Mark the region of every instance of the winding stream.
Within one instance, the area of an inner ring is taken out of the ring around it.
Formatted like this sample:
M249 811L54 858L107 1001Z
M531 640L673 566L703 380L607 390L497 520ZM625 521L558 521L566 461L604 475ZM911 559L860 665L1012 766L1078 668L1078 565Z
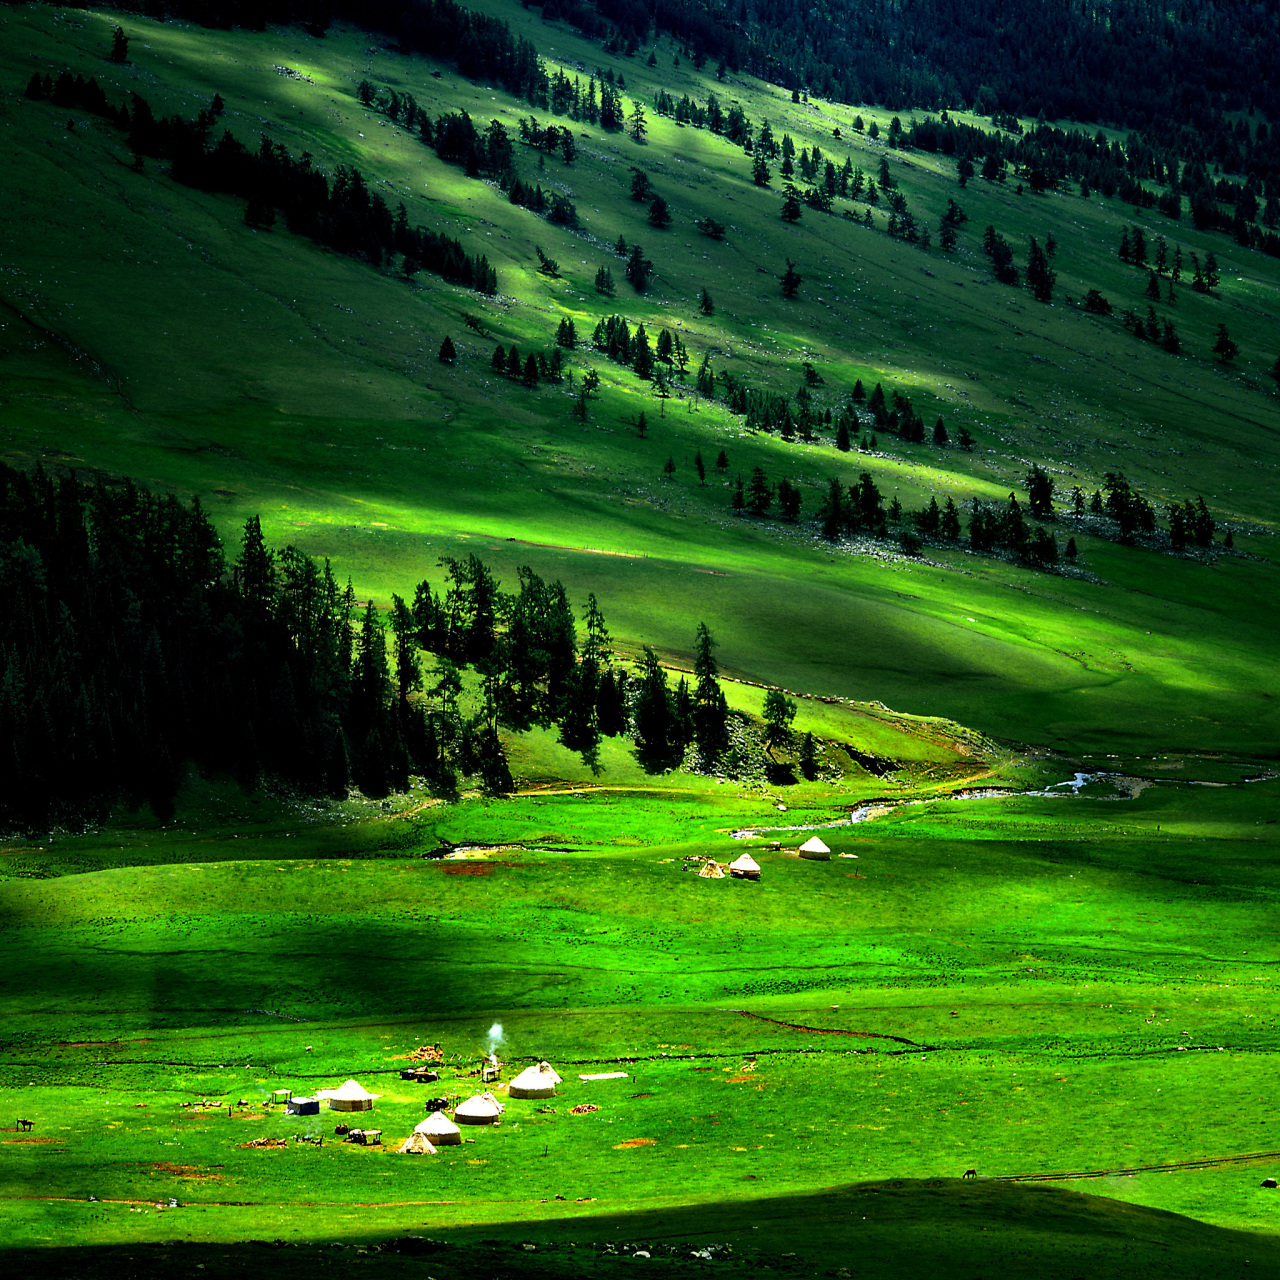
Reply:
M1233 784L1177 778L1146 778L1114 771L1077 771L1072 778L1038 790L1018 791L1002 788L984 788L955 792L918 799L883 799L867 803L851 810L848 817L827 822L801 825L744 828L730 832L732 838L741 839L793 832L813 831L838 828L870 821L900 807L930 804L951 800L999 799L1015 797L1076 798L1087 785L1107 779L1114 779L1117 794L1090 798L1108 801L1134 800L1149 787L1159 785L1225 787ZM1245 783L1272 780L1276 774L1265 774L1241 779Z

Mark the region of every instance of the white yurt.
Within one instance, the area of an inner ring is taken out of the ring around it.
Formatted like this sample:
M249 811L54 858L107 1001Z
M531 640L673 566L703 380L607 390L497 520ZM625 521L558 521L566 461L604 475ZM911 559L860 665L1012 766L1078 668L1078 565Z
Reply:
M499 1121L505 1107L490 1093L486 1092L473 1096L457 1106L454 1112L455 1122L468 1124L493 1124Z
M799 857L814 860L830 860L831 850L819 837L814 836L799 847Z
M372 1110L374 1101L383 1095L372 1094L352 1078L336 1089L318 1091L315 1097L328 1099L330 1110L350 1112Z
M511 1081L508 1088L509 1095L514 1098L529 1098L536 1099L554 1097L556 1087L561 1081L561 1077L546 1061L542 1061L534 1066L530 1066Z
M416 1154L436 1154L436 1149L426 1135L415 1131L398 1149L399 1153Z
M437 1146L452 1145L460 1145L462 1141L461 1132L458 1126L454 1123L442 1112L434 1112L414 1127L414 1134L425 1137Z
M760 880L761 870L759 865L750 854L745 853L729 864L729 871L734 878L744 878L754 880Z

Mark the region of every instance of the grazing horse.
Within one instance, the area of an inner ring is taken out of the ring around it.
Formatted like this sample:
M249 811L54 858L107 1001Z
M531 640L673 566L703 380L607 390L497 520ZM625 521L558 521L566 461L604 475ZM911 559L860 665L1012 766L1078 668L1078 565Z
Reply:
M970 1178L974 1178L978 1177L976 1168L969 1168L964 1173L962 1177L966 1179Z
M22 1131L29 1131L33 1128L34 1121L27 1119L17 1119L17 1128Z

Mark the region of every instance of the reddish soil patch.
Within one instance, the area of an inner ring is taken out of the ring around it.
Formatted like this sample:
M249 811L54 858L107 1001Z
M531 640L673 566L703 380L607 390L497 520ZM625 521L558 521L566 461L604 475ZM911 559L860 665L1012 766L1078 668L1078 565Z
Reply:
M731 1083L752 1082L762 1085L766 1083L766 1079L753 1073L746 1073L731 1076L727 1078L727 1082Z
M65 1143L66 1139L43 1137L25 1137L23 1138L16 1138L0 1139L0 1142L7 1144L39 1145L52 1144L60 1144Z
M619 1144L615 1144L613 1149L625 1149L634 1148L652 1145L656 1145L656 1140L647 1138L638 1138L625 1141Z
M191 1180L221 1180L222 1175L205 1168L177 1164L169 1162L138 1162L146 1168L155 1172L167 1173ZM214 1166L218 1170L224 1166Z
M442 870L444 874L454 876L462 875L483 876L489 876L493 874L493 866L486 862L466 862L446 863L442 864Z

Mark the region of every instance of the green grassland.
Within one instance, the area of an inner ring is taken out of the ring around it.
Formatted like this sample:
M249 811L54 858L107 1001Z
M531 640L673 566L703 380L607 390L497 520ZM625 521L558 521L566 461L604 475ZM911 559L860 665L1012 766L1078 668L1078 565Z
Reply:
M40 1144L7 1134L2 1193L13 1245L71 1241L118 1246L181 1238L228 1246L250 1239L377 1241L410 1231L453 1239L733 1241L740 1250L782 1250L791 1219L814 1219L811 1261L865 1248L927 1248L907 1224L970 1218L990 1240L951 1241L953 1258L1027 1274L1046 1260L1027 1240L1028 1218L1062 1247L1060 1215L1079 1214L1093 1247L1138 1228L1075 1190L1253 1232L1271 1230L1274 1204L1258 1185L1280 1154L1250 1164L1156 1171L1151 1167L1280 1149L1267 1101L1279 1030L1273 1005L1276 783L1205 787L1182 780L1098 796L954 799L900 808L882 820L823 832L837 857L820 864L795 858L796 836L765 830L746 842L764 867L761 883L703 880L683 868L685 855L733 856L743 846L677 799L628 805L631 830L647 814L651 842L634 849L606 835L619 802L607 795L516 799L491 826L482 809L465 825L506 847L460 859L422 860L459 819L403 818L399 841L336 857L330 829L259 832L250 861L187 847L176 862L4 882L2 1109L37 1118ZM272 1088L318 1088L355 1075L380 1094L373 1121L398 1142L421 1114L422 1090L395 1075L415 1044L439 1040L446 1054L442 1092L467 1094L491 1022L500 1021L510 1062L549 1056L566 1076L551 1114L513 1098L500 1128L471 1131L476 1143L420 1160L339 1145L249 1149L250 1139L326 1130L331 1120L290 1120L262 1105ZM817 1190L856 1182L865 1200L887 1179L914 1192L875 1229L851 1226ZM1061 1198L999 1182L977 1200L950 1179L973 1164L985 1177L1130 1170L1087 1182L1055 1179ZM561 821L577 823L579 848L552 847ZM206 829L205 845L235 845L254 834ZM616 1069L628 1079L585 1083L577 1073ZM1254 1239L1245 1255L1274 1260L1274 1242ZM1152 1243L1182 1220L1158 1218ZM298 1213L323 1206L324 1225ZM172 828L151 842L185 841Z
M731 706L758 716L767 685L797 698L796 728L822 739L823 776L791 786L643 772L626 742L606 743L598 776L541 730L510 739L515 798L316 802L194 777L174 823L125 812L100 828L0 846L0 1124L33 1117L33 1135L0 1134L0 1221L17 1268L97 1274L339 1270L406 1233L450 1240L429 1262L382 1252L376 1264L420 1275L618 1274L641 1265L595 1249L604 1240L652 1243L651 1268L688 1269L657 1246L731 1242L737 1256L709 1269L954 1276L1280 1275L1272 1156L1252 1164L1154 1169L1280 1148L1269 1106L1276 1059L1276 780L1277 707L1275 495L1280 419L1269 369L1280 349L1280 263L1119 202L956 179L951 159L888 150L851 127L856 112L887 133L891 112L815 101L795 103L777 86L701 73L659 41L656 69L603 51L506 0L482 0L571 75L609 66L648 109L657 90L739 101L750 118L874 175L884 154L916 214L933 229L951 197L970 214L955 255L923 250L835 215L780 221L780 179L760 191L739 148L650 112L646 144L581 125L573 166L516 146L521 176L571 195L583 226L575 233L533 217L358 103L360 79L412 93L424 109L516 124L528 105L359 30L228 32L129 17L130 64L106 61L115 14L19 5L0 12L0 457L198 494L231 548L246 517L333 565L381 603L440 573L437 558L475 552L510 586L521 564L599 600L621 654L651 643L673 668L688 669L698 621L712 628ZM20 96L29 75L65 67L189 117L221 93L228 126L248 145L262 132L325 167L355 163L389 202L488 257L500 274L497 298L372 268L287 233L249 231L240 201L179 186L102 121ZM1118 468L1158 504L1202 493L1237 551L1173 557L1076 532L1083 572L1048 574L950 548L913 560L879 544L826 545L812 524L822 487L865 470L906 505L1020 493L1030 462L1090 492ZM547 350L564 316L584 335L611 313L678 332L691 353L760 386L795 391L811 361L819 406L837 406L857 379L907 391L919 413L977 437L974 453L883 440L874 455L760 435L684 387L661 409L649 384L581 347L569 362L602 378L583 425L568 386L527 390L489 372L495 343ZM548 1055L566 1078L553 1115L514 1099L501 1126L421 1160L336 1143L250 1149L248 1141L329 1127L262 1108L270 1089L330 1087L353 1075L383 1095L373 1119L398 1142L421 1116L421 1089L397 1078L414 1045L443 1043L446 1092L464 1094L494 1021L510 1065ZM1145 276L1115 259L1120 227L1133 222L1222 264L1221 288L1167 305L1189 354L1174 358L1079 306L1088 288L1141 312ZM1024 255L1029 235L1058 241L1054 305L992 281L979 241L990 222ZM731 480L757 466L804 489L801 527L731 516ZM750 849L764 867L761 883L696 878L683 860ZM675 216L663 232L626 196L630 166L645 168ZM642 243L659 274L644 296L623 281L617 237ZM1068 794L1035 794L1079 769L1127 775ZM838 856L810 864L793 853L813 825ZM1234 370L1209 355L1220 322L1242 347ZM1038 1186L994 1179L1090 1171L1110 1176ZM787 257L805 278L795 303L777 289ZM882 779L856 765L851 749L898 764ZM537 274L535 246L560 262L562 280ZM591 287L601 264L619 281L612 300ZM728 224L723 242L694 230L706 215ZM445 334L460 351L452 368L435 359ZM266 1254L248 1241L277 1238L300 1247Z

